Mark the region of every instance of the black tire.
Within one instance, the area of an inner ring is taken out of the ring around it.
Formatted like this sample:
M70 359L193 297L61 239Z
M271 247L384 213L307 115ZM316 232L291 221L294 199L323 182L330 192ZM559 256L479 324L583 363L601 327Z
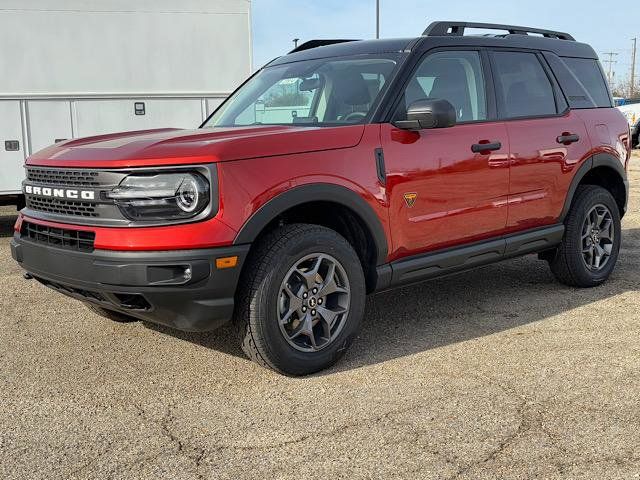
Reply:
M140 320L120 312L115 311L106 309L90 303L86 303L87 308L94 313L100 316L115 322L122 323L130 323L140 321Z
M570 210L565 220L565 231L562 243L558 248L549 262L552 272L561 283L571 286L585 288L598 286L607 280L614 269L618 257L621 241L621 226L619 208L610 192L600 186L585 185L578 187ZM589 268L583 256L583 226L589 212L598 205L604 205L610 212L612 221L613 237L611 252L607 261L601 268L594 270Z
M352 247L341 235L330 229L321 226L305 224L294 224L285 226L267 234L253 248L244 268L238 291L234 321L240 337L242 349L249 358L261 365L287 375L296 376L307 375L329 367L341 358L358 333L364 310L366 291L364 276L358 256ZM291 345L281 330L278 311L278 303L282 292L281 287L290 271L303 259L314 254L330 255L342 268L348 280L350 295L348 311L343 317L341 329L332 341L320 350L311 352L298 350Z

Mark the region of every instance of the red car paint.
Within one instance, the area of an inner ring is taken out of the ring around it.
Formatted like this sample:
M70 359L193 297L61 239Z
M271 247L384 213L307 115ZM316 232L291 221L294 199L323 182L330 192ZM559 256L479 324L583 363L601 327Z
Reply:
M262 126L208 130L160 130L109 135L70 141L51 146L28 159L27 165L103 168L217 163L221 204L218 214L210 220L191 224L126 229L108 227L73 227L96 232L95 248L107 250L171 250L213 247L231 244L242 227L259 208L284 191L303 184L328 183L346 187L359 194L375 212L384 230L389 247L387 262L425 251L452 246L497 235L555 223L560 215L571 179L583 160L595 153L606 152L626 162L628 154L628 125L614 109L576 110L561 117L457 125L452 128L408 132L387 124L358 125L329 128ZM384 148L388 179L383 186L375 173L372 153L378 147ZM488 155L471 152L469 145L482 141L500 141L503 148ZM558 145L555 138L567 132L580 134L580 141L569 146ZM402 195L408 192L418 193L415 204L409 209ZM30 218L35 223L59 227L64 225ZM19 231L22 215L15 227Z
M196 164L257 158L347 148L358 145L363 133L363 125L346 128L306 128L290 126L265 126L188 130L167 129L113 134L67 141L53 145L31 156L27 161L27 165L56 166L76 167L105 168Z

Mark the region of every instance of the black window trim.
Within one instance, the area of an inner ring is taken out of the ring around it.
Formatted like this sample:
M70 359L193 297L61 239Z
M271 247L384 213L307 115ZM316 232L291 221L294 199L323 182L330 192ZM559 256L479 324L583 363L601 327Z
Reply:
M492 71L490 65L486 47L462 45L460 46L445 46L437 47L424 51L417 52L410 61L405 64L403 70L397 77L395 82L389 90L379 117L374 117L371 123L390 123L403 97L404 91L420 66L427 57L437 53L454 51L473 52L477 52L479 57L484 82L487 119L456 122L456 125L483 124L499 121L497 110L496 97Z
M571 108L567 100L547 62L540 50L517 48L490 48L488 53L490 58L491 68L493 72L497 71L494 54L496 52L524 53L533 54L537 58L551 85L554 97L554 101L556 109L556 113L552 114L511 117L507 116L503 110L498 99L498 92L502 93L501 86L496 80L494 85L496 96L496 101L498 112L498 119L505 122L553 118L560 118L565 116L570 112ZM559 99L561 95L564 100L567 107L564 110L560 111Z

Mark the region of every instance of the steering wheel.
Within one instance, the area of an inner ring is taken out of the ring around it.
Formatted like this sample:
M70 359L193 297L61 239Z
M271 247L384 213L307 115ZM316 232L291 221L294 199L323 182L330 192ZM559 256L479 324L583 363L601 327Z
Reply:
M351 112L344 117L343 121L351 123L355 123L365 118L366 117L366 113L360 112Z

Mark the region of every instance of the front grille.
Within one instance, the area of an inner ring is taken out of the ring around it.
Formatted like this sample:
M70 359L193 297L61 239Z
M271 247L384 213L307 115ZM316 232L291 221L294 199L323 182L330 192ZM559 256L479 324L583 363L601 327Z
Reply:
M26 196L26 206L31 209L56 214L89 217L97 217L99 216L96 210L97 204L92 202L72 201L58 199L45 197L31 196Z
M25 213L29 216L47 220L89 225L108 224L127 224L128 220L124 217L117 204L105 196L105 192L116 187L129 172L124 171L89 169L72 169L26 166L25 193L25 202L27 209ZM86 191L92 193L91 198L85 198L82 194ZM69 195L70 190L76 194L73 198Z
M51 227L33 223L27 221L23 221L21 231L23 237L36 242L67 249L85 252L92 252L94 249L95 233L91 232Z
M38 183L65 186L76 186L95 187L100 186L99 175L98 171L80 170L62 170L27 167L26 176L29 181Z

